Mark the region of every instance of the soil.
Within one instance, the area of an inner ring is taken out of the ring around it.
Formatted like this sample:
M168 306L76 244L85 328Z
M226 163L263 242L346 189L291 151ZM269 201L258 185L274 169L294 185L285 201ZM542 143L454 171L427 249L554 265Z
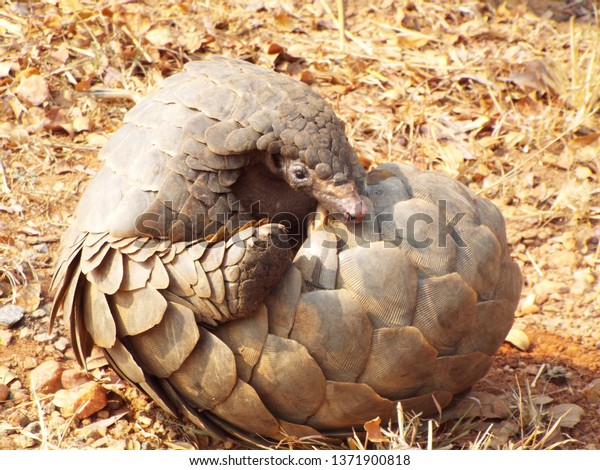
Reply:
M346 72L367 73L354 55L334 74L325 67L329 57L322 50L314 53L311 76L296 73L289 56L273 60L276 41L286 45L288 36L306 38L288 24L295 16L278 12L275 33L265 26L252 47L244 45L245 10L214 10L205 22L204 51L261 58L288 66L286 72L316 83L316 88L339 107L360 156L367 161L384 161L391 154L421 167L447 170L476 190L482 190L487 175L499 178L528 158L534 148L540 149L539 158L518 176L488 194L506 216L508 240L524 274L524 288L514 327L526 333L531 343L525 352L507 342L501 347L487 376L472 388L476 392L488 392L501 397L517 418L523 418L522 404L534 403L540 428L553 426L547 410L557 404L578 405L584 411L579 422L546 434L548 445L563 442L559 448L600 449L600 397L590 389L600 377L600 231L599 152L594 129L584 126L545 147L534 139L517 147L509 145L507 132L484 162L466 158L457 167L429 158L427 147L417 148L428 136L412 139L414 129L397 123L408 119L401 110L390 106L389 128L379 129L361 113L376 114L380 108L356 105L363 99L380 100L382 84L377 69L363 81L350 85L339 78ZM1 99L0 137L0 305L14 301L26 307L25 318L9 329L8 345L0 345L0 366L15 376L8 382L9 396L0 405L0 449L55 447L66 448L230 448L232 443L214 441L173 420L105 367L92 370L92 376L109 387L109 403L103 412L82 420L64 418L49 397L35 397L29 387L29 371L46 360L56 359L67 368L78 368L70 349L58 340L69 337L60 319L53 335L47 335L52 297L49 289L59 242L87 180L100 166L96 152L119 125L125 111L133 105L131 99L104 100L90 91L89 84L97 80L93 70L68 61L61 72L48 72L48 56L59 58L63 40L82 52L96 43L82 40L74 11L57 11L47 2L35 7L35 20L28 24L19 4L1 11L23 30L23 38L0 45L4 61L20 65L0 75ZM153 47L163 39L153 36L143 56L116 28L105 36L102 48L114 74L131 73L126 84L130 99L144 94L158 78L179 68L182 62L193 57L169 44ZM514 23L515 30L525 31L531 23L566 32L570 16L583 25L593 22L593 2L529 1L529 10L513 13L520 7L489 2L491 25ZM43 70L52 92L43 105L19 104L23 109L16 120L15 100L19 72L36 68ZM562 190L575 167L588 169L580 172L572 193L590 191L585 207L559 204ZM302 9L308 19L300 26L333 43L339 37L329 18L318 22ZM416 17L424 28L426 8L415 2L402 2L407 13L401 25L417 28ZM550 94L513 87L515 105L530 104L531 96L547 104L553 99ZM571 140L592 150L590 158L564 163L561 159ZM185 1L161 17L161 22L184 11L190 15L188 27L203 14ZM355 32L366 2L349 6L347 28ZM481 429L467 431L455 446L470 447ZM114 416L120 417L99 430L79 432L88 425ZM486 30L476 40L509 43L506 35L496 36ZM256 16L267 25L274 13L268 1ZM452 22L451 6L438 6L431 13ZM47 43L36 44L35 27L48 28ZM51 434L45 440L38 439L40 414ZM107 2L106 24L122 9ZM418 76L428 86L446 86L444 80ZM524 440L526 431L513 433L507 445ZM456 99L460 104L473 103L467 91ZM463 2L480 11L486 2ZM63 38L53 23L63 23ZM485 128L472 141L487 136ZM486 423L498 423L500 419L487 417ZM556 48L539 54L553 56ZM521 38L526 44L535 44L531 38ZM111 90L123 84L110 82ZM357 91L352 99L348 90Z

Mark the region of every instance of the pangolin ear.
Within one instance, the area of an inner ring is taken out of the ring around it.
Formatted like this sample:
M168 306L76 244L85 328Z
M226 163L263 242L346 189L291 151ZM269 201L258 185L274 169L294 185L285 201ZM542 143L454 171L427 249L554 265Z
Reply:
M284 158L279 154L271 154L266 157L265 162L266 165L272 173L277 175L283 178L285 171L285 165Z

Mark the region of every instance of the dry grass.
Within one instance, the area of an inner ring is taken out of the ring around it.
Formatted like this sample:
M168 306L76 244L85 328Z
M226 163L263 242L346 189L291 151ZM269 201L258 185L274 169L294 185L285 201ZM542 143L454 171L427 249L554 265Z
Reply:
M539 2L429 1L354 0L345 2L326 0L310 2L282 1L113 1L60 0L21 2L5 1L0 10L0 303L10 303L38 279L42 284L41 304L49 301L47 289L58 241L87 179L101 165L95 155L133 103L186 62L212 53L244 58L291 75L315 86L347 124L347 133L365 164L399 160L446 172L495 201L507 217L510 240L517 244L526 231L548 229L547 240L568 234L576 245L587 244L583 266L593 272L600 266L600 249L597 242L600 213L600 30L593 2ZM530 392L517 387L508 402L516 429L505 442L498 439L498 428L466 418L450 424L399 415L400 426L384 430L380 442L367 444L379 448L550 448L567 444L553 421L536 406ZM151 448L206 446L209 440L153 411L152 429L120 419L126 438L114 433L92 434L107 447L129 448L136 439ZM91 447L89 434L74 431L91 423L60 421L48 398L39 398L31 391L30 399L18 405L40 424L32 431L13 427L41 448ZM525 295L539 278L561 277L542 261L545 252L535 244L515 248L526 275ZM569 298L573 321L586 309L600 310L599 299ZM149 404L133 405L135 419L148 416ZM357 437L346 445L358 448L365 447L365 439ZM582 324L581 338L594 329ZM131 390L125 398L140 400Z

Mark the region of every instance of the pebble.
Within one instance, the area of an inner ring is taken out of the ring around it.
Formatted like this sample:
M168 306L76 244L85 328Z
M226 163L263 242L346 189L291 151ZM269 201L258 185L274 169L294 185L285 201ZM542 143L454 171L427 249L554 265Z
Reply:
M66 338L62 337L61 336L54 344L54 346L58 351L63 352L68 348L70 344L69 342Z
M35 445L35 441L31 438L21 434L20 434L13 436L13 440L16 447L22 449L24 449L32 447Z
M585 388L583 393L589 403L594 404L600 404L600 378L593 381Z
M7 421L10 425L23 428L28 425L31 421L27 415L25 414L23 410L16 410L7 416Z
M33 369L38 366L38 362L37 361L34 357L29 356L23 359L23 367L26 371L27 370Z
M530 294L523 300L520 308L521 314L526 315L537 314L540 310L539 306L535 302L535 294Z
M48 342L53 341L57 338L58 334L55 332L49 334L46 332L35 335L33 339L37 342Z
M542 280L533 285L533 290L535 294L535 303L538 305L545 303L551 296L559 294L565 294L569 292L569 287L565 283L546 280Z
M84 419L101 410L107 405L107 391L99 384L93 381L89 381L84 384L69 390L60 390L54 395L53 404L60 408L64 417L69 417L74 415L80 419Z
M42 308L39 308L30 314L31 317L34 318L40 318L44 317L48 315L47 311Z
M10 390L9 390L8 386L4 384L0 384L0 402L3 402L7 400L8 399Z
M9 330L0 329L0 346L8 346L11 342L13 338L13 336L12 332L8 331Z
M0 307L0 326L10 328L22 319L26 310L22 307L14 304L10 304Z
M595 282L595 279L589 268L588 269L580 270L573 273L573 277L574 281L570 289L571 294L576 295L581 295L592 290L593 283Z
M13 398L12 400L14 404L18 404L22 403L26 401L30 401L30 397L28 393L27 393L25 389L18 389L20 390L13 391L12 396L13 394Z
M62 365L52 359L41 364L32 370L30 378L32 386L37 392L46 393L53 393L57 391L62 387L61 378L63 371Z
M29 327L24 327L20 329L19 334L19 339L28 339L32 338L33 334Z
M90 381L91 377L86 372L76 369L67 369L62 373L61 380L63 388L68 390L79 386Z
M16 391L22 388L22 382L18 379L11 382L10 387L11 390Z

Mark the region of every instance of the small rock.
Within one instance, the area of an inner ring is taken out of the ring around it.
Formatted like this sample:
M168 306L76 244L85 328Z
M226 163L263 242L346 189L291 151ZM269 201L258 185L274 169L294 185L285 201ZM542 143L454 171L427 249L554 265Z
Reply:
M48 360L36 367L31 373L30 378L32 387L38 392L45 393L53 393L57 391L62 387L61 378L63 371L61 364L52 360Z
M520 310L523 315L527 315L534 314L538 313L540 310L539 306L535 304L536 297L535 299L535 294L529 294L523 301L521 305Z
M67 369L62 373L61 380L63 388L69 390L84 384L90 381L91 377L86 372L76 369Z
M19 334L19 339L28 339L32 338L33 334L29 327L24 327L20 329Z
M41 430L41 426L39 422L38 421L34 421L30 423L23 429L28 433L33 434L38 434Z
M16 434L18 435L13 436L13 441L16 447L22 449L24 449L32 447L35 445L35 441L31 438L21 434Z
M33 339L37 342L49 342L54 341L57 337L58 336L56 332L49 334L45 332L35 335Z
M40 318L44 317L48 315L48 312L42 308L38 308L40 309L37 309L29 315L33 318Z
M153 422L151 418L147 416L141 416L137 418L137 423L144 428L149 427Z
M23 428L29 424L31 420L28 417L23 410L15 410L14 412L10 413L8 417L7 416L7 421L10 425Z
M584 390L583 393L589 403L594 404L600 404L600 379L596 379L589 384Z
M75 415L78 419L83 419L88 417L104 408L107 403L107 391L100 385L94 381L90 381L71 390L58 390L52 402L61 409L63 416L68 417Z
M595 281L594 275L591 272L589 268L577 271L573 273L573 277L574 281L570 289L571 294L577 295L581 295L592 290L592 287Z
M25 309L18 305L11 304L0 307L0 326L7 327L11 327L21 320L24 317Z
M11 342L13 338L13 334L9 331L8 330L0 329L0 346L8 346Z
M37 360L33 357L29 356L23 359L23 368L26 370L34 369L38 364Z
M107 411L106 411L102 410L104 411L100 411L97 413L97 417L100 419L106 419L110 417L110 413Z
M7 400L9 396L9 390L8 386L4 384L0 384L0 402L3 402Z
M538 305L545 303L551 296L559 294L565 294L569 292L569 287L565 283L549 281L550 280L542 280L534 284L533 288L535 295L535 303Z
M28 401L30 401L30 397L29 395L25 389L18 389L20 390L13 391L12 395L13 397L12 402L13 400L14 404L19 404Z
M22 382L19 380L14 380L10 385L10 389L14 391L20 390L22 387Z
M61 337L54 343L54 347L60 352L64 352L70 344L68 340L66 338L62 337Z

